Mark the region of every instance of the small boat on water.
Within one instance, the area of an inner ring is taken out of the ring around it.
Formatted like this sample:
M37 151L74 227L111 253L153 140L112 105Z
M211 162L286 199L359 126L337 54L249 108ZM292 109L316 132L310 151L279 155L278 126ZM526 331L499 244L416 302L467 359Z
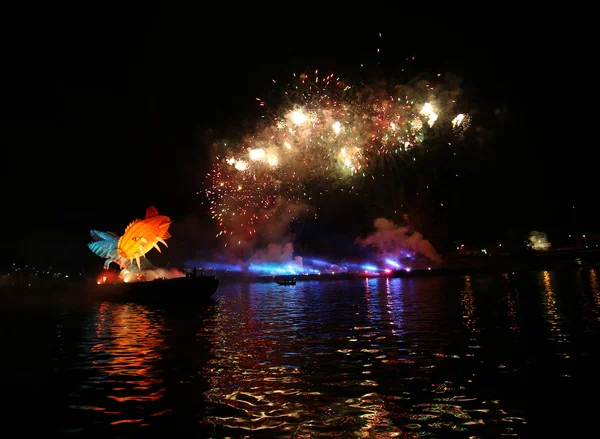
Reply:
M294 285L296 284L296 280L290 279L292 280L281 280L277 281L278 285Z
M183 277L166 279L164 278L158 278L151 281L141 281L128 283L124 282L100 284L95 288L93 295L107 300L128 301L136 301L180 303L185 303L203 301L209 299L217 290L219 283L219 279L214 276L199 276L197 277Z

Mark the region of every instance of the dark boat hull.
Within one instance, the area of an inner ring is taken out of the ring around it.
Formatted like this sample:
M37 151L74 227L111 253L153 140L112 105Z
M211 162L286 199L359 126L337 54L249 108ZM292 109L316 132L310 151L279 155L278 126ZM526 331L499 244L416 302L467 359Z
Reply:
M102 300L123 301L171 303L185 303L206 301L211 298L218 288L219 282L218 278L211 276L201 276L199 277L187 277L168 279L160 279L144 282L105 284L98 285L93 295Z

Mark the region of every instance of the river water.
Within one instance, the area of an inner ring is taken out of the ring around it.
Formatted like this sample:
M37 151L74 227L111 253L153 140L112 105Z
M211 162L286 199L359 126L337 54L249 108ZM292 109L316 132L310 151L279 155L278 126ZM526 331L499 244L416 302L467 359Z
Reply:
M594 269L575 271L403 279L374 278L351 281L299 282L294 286L259 283L222 285L207 305L160 308L124 303L62 304L3 308L0 322L4 407L2 414L4 429L24 434L31 431L75 437L137 437L160 436L214 438L306 438L310 437L375 438L484 438L576 435L594 426L599 385L597 377L600 321L600 281Z

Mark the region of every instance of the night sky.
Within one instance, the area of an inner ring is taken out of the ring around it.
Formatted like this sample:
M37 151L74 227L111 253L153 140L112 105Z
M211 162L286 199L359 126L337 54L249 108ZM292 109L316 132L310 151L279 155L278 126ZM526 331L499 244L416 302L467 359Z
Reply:
M455 20L447 17L407 16L393 26L355 26L336 21L319 20L310 26L293 25L263 16L244 25L193 11L146 10L129 13L82 10L76 18L70 11L54 10L13 23L3 69L2 158L4 241L3 263L52 264L67 268L101 266L101 260L86 248L90 228L119 232L151 204L173 219L172 253L157 262L175 264L209 244L214 233L203 195L197 195L210 161L210 142L242 129L259 116L255 98L278 95L272 79L283 85L296 73L318 69L349 77L385 75L399 82L419 73L453 73L462 78L464 104L493 135L474 153L466 156L461 171L463 180L448 193L449 241L485 242L503 239L508 231L542 230L556 235L577 228L590 234L599 228L593 216L597 185L594 160L589 158L590 144L581 136L590 118L573 97L584 89L581 60L560 45L568 45L555 26L538 22L533 28L529 20L480 22L472 18Z

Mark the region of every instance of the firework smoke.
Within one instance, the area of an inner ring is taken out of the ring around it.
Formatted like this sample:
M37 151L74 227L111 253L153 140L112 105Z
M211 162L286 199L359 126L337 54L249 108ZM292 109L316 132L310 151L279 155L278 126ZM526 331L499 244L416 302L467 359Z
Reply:
M428 240L424 239L423 235L409 226L399 226L392 221L385 218L378 218L374 220L375 232L364 238L357 238L356 242L362 246L374 248L382 259L390 258L393 259L401 259L403 255L408 252L422 255L428 258L432 263L437 264L441 263L441 258L433 246Z
M292 263L299 268L302 268L302 257L298 256L294 257L294 250L292 242L289 242L282 245L273 243L268 244L266 248L256 250L253 254L249 261L251 263L267 262L286 263Z
M150 281L163 278L168 279L184 277L183 273L176 269L153 268L153 269L131 272L122 273L121 277L123 281L128 283L140 281L141 280L146 281Z

